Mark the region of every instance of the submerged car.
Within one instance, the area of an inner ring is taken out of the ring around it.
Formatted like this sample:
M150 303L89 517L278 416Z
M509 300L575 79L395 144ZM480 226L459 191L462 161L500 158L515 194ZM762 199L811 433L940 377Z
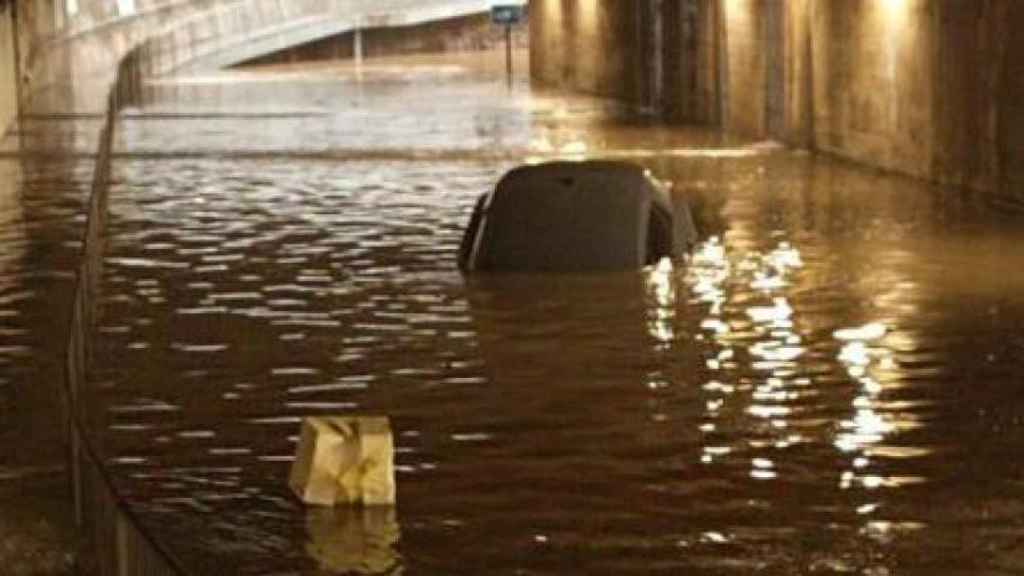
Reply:
M459 265L464 272L504 271L513 272L569 272L638 269L666 258L679 259L696 241L696 231L686 202L674 204L667 191L638 166L624 162L588 161L584 162L556 162L516 168L507 174L492 192L486 193L478 200L460 248Z

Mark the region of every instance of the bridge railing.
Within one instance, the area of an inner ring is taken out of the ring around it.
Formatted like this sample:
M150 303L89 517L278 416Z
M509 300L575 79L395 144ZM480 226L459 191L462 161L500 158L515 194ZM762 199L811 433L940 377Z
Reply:
M109 92L106 115L97 150L95 168L88 205L87 225L78 271L65 358L63 406L69 447L69 464L77 525L88 546L88 557L95 562L95 572L100 576L185 576L185 570L143 527L130 507L120 496L102 456L89 436L84 411L83 393L89 364L93 354L92 337L98 313L99 291L102 279L108 201L112 163L112 150L118 112L134 101L141 84L140 54L137 48L122 59L115 82Z

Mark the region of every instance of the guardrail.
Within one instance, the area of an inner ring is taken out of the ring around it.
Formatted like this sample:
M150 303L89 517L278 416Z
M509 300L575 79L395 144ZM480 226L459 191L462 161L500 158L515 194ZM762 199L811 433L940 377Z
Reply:
M116 80L109 93L104 127L101 132L88 207L87 228L82 248L66 349L65 386L62 402L69 446L69 464L77 525L86 542L97 576L186 576L186 571L142 526L131 509L120 496L99 452L89 438L82 406L82 392L92 354L91 337L98 312L98 297L102 276L111 168L111 152L118 113L141 93L140 49L134 49L121 60Z

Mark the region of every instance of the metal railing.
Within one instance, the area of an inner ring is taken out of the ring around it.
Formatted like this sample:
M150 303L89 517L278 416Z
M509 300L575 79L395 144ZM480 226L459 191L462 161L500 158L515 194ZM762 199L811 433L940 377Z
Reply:
M83 408L82 392L93 351L91 338L98 313L99 288L102 280L106 222L111 170L111 152L118 113L140 93L141 80L139 48L130 52L121 60L116 80L109 93L104 127L101 132L88 207L87 226L82 249L66 350L65 383L62 405L64 411L69 448L69 464L77 525L86 542L98 576L184 576L187 571L142 526L128 504L121 498L99 452L88 436Z

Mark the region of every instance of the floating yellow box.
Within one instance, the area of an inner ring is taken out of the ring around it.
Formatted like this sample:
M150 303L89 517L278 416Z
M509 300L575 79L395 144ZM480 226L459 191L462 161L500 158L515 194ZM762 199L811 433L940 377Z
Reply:
M304 503L317 506L355 505L376 506L394 506L396 502L396 485L394 477L394 444L389 420L385 417L311 417L304 421L295 461L290 474L289 486Z

